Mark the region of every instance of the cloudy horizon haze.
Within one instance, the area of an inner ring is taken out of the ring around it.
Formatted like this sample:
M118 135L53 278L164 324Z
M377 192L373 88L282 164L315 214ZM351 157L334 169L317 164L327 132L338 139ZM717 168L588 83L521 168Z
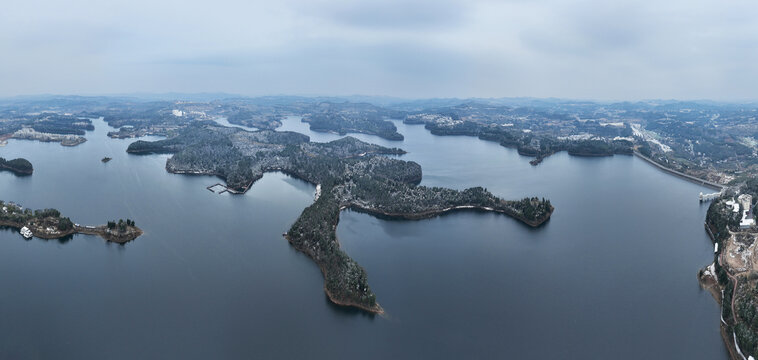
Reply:
M120 1L98 2L79 0L64 2L11 0L0 14L0 80L0 96L52 93L78 95L179 92L183 93L222 92L252 96L282 94L303 95L362 95L410 98L453 97L548 97L606 100L671 99L758 100L758 22L753 20L758 4L753 1L595 1L518 0L504 1L415 0L355 1L329 0L263 2L259 1Z

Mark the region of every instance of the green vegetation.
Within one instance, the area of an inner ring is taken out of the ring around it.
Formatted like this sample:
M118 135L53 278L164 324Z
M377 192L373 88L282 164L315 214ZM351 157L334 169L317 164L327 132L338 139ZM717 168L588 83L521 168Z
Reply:
M753 271L737 270L723 266L718 253L714 262L714 267L717 283L723 291L723 298L721 302L721 316L727 322L724 326L728 335L734 332L741 351L747 356L758 354L758 276ZM740 247L747 247L753 245L755 238L753 233L742 231L739 227L739 214L733 212L732 208L726 205L724 199L717 199L710 204L706 217L706 225L722 253L729 244L733 246L736 241ZM742 192L746 190L754 190L755 182L751 182L750 185L741 188ZM736 285L734 279L738 279ZM733 302L735 307L732 311Z
M365 270L339 248L335 232L339 217L339 204L331 193L332 189L321 190L325 193L314 204L306 208L287 233L287 238L294 247L308 255L317 262L324 275L326 291L332 301L344 305L351 305L370 311L377 312L381 309L376 302L376 297L369 287L367 274Z
M61 231L68 231L73 229L74 227L74 223L67 217L64 217L60 218L57 225L57 229Z
M254 110L237 107L236 106L231 108L228 113L227 119L231 124L235 124L262 129L267 129L272 130L282 125L280 120L284 117L277 114L272 114L259 110Z
M317 262L325 276L326 290L331 300L339 304L356 306L369 311L377 312L382 310L376 302L376 297L369 287L365 270L341 250L337 241L335 232L341 207L349 207L384 217L414 219L425 218L435 216L458 207L488 208L511 215L533 225L549 216L553 209L548 200L531 198L510 202L499 199L485 189L480 187L459 191L449 189L412 186L392 180L378 181L372 180L372 176L366 175L355 178L348 184L343 184L322 188L322 194L314 204L306 208L287 233L287 238L295 248L307 254Z
M747 284L740 284L741 288L739 292L740 296L737 302L737 314L740 321L733 327L740 347L744 354L754 354L758 353L758 302L755 301L758 299L758 290L754 282Z
M738 214L733 213L731 208L722 201L713 201L709 206L706 217L706 224L709 228L715 239L722 247L724 241L730 237L729 229L738 229L740 219Z
M404 140L403 135L397 132L396 126L392 122L385 120L389 118L400 119L405 116L405 112L395 111L366 103L336 102L316 102L311 104L298 104L295 112L302 112L302 121L310 124L310 128L314 131L333 132L343 135L349 133L361 133L375 135L390 140Z
M11 160L7 160L1 157L0 158L0 171L5 170L10 171L17 175L31 175L33 172L33 166L28 160L21 158Z
M313 183L321 183L326 177L339 175L343 170L331 158L355 158L368 154L403 154L403 150L387 148L361 142L356 139L348 138L326 144L310 143L307 136L292 132L278 132L269 130L249 132L236 128L228 128L219 126L212 122L196 122L183 129L174 137L154 142L137 141L129 145L127 152L135 154L158 153L174 153L167 163L167 170L178 173L214 175L224 178L228 187L239 192L243 192L266 171L278 170L296 174Z
M744 174L758 174L758 123L755 116L758 106L754 103L723 103L704 101L650 101L607 103L553 99L426 99L399 102L376 98L343 98L273 96L255 98L237 97L214 100L201 96L199 101L137 101L133 99L98 97L67 97L0 103L0 135L9 135L24 128L53 132L57 137L18 134L17 138L47 141L60 141L68 146L80 143L84 138L62 139L60 134L81 134L93 125L86 119L102 116L109 125L120 128L108 135L122 138L149 135L173 136L183 128L195 122L225 117L232 123L267 129L277 128L285 116L300 116L313 130L334 132L342 134L356 132L376 135L393 140L403 139L389 119L401 119L410 124L423 124L435 134L477 136L518 150L523 155L534 157L533 165L556 152L567 151L574 155L599 156L630 153L631 144L642 154L663 166L693 176L722 184Z
M322 187L320 197L310 207L306 208L287 234L287 238L294 247L310 256L319 266L324 274L327 294L335 303L358 307L371 312L382 312L368 284L366 272L339 248L335 232L340 209L348 207L380 216L414 219L432 217L448 211L463 209L476 209L504 213L533 226L538 226L549 219L553 209L548 199L528 198L518 201L506 201L495 196L483 188L477 187L461 191L443 188L418 186L423 174L419 164L383 156L385 154L397 155L405 153L401 149L378 146L349 137L327 143L311 143L306 136L295 133L267 131L248 132L237 128L227 128L208 122L196 122L184 128L174 137L154 142L138 141L130 145L127 151L131 153L162 152L175 153L165 164L168 171L178 173L216 175L225 179L229 188L243 192L266 171L281 171Z
M129 219L124 220L120 218L118 222L114 221L108 221L106 225L108 229L114 230L116 229L120 232L124 233L127 229L127 227L132 227L136 226L133 220Z
M123 244L140 236L142 232L131 219L108 222L106 226L80 226L73 223L70 218L62 216L59 210L53 209L33 210L24 208L14 203L5 203L0 200L0 226L7 226L19 229L26 227L31 230L34 236L46 239L61 239L76 233L98 235L107 240Z
M369 134L374 135L390 140L404 140L403 135L397 132L397 128L392 122L385 120L379 115L374 113L364 114L352 114L348 115L344 114L324 113L319 114L314 114L303 119L310 124L311 130L325 132L335 132L343 135L352 132Z
M456 120L458 116L452 116L451 120L429 121L425 123L425 128L429 129L434 135L457 135L476 136L483 140L497 142L502 146L517 149L518 153L524 156L535 157L531 164L535 165L540 163L543 159L558 152L565 151L574 156L611 156L615 154L622 154L631 155L633 151L633 143L626 140L612 140L599 138L580 140L562 140L548 134L537 134L512 128L478 123L471 121Z
M569 143L567 147L568 154L579 156L609 156L615 154L621 154L632 155L632 142L623 140L610 141L594 140L582 140Z
M74 228L74 223L67 217L63 217L58 209L49 209L37 210L25 209L13 203L5 203L0 200L0 224L7 226L21 227L26 226L32 229L43 229L46 231L50 228L57 229L58 233L51 233L57 235L73 232Z
M39 115L31 125L34 130L39 132L66 135L85 135L85 131L90 130L94 130L94 127L89 119L85 119L74 116L42 113L44 114Z

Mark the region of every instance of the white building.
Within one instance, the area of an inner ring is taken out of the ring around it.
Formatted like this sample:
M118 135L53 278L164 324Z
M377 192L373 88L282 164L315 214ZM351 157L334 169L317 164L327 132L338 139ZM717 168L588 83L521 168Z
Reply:
M748 209L752 207L752 196L748 194L742 194L738 196L738 202L742 205L743 209Z
M739 213L739 209L740 207L738 203L733 199L726 201L726 205L732 207L733 212L735 213Z
M742 217L740 221L740 228L745 229L749 228L755 225L755 221L752 210L753 206L752 201L752 196L748 194L743 194L738 197L738 201L741 206L742 210Z

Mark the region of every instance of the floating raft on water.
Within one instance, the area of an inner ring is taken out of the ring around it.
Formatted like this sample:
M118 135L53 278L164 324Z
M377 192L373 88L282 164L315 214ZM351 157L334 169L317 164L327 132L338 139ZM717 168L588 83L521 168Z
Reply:
M207 187L208 190L214 193L218 190L218 194L222 194L225 192L231 192L226 186L220 183L216 183ZM218 187L220 187L220 189L216 189Z

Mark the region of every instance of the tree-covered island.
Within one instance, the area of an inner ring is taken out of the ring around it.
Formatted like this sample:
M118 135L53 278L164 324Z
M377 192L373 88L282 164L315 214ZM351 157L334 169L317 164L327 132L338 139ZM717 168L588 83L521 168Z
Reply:
M62 216L59 210L54 209L32 210L11 202L6 203L0 200L0 226L10 227L21 230L28 237L34 236L45 239L61 239L77 233L92 235L97 235L108 241L123 244L133 240L142 235L143 231L136 226L132 219L121 220L117 223L114 221L108 222L108 225L96 226L83 226L72 222L70 218Z
M32 175L33 171L33 167L31 163L27 160L23 158L20 158L9 160L0 157L0 171L8 171L12 172L17 175L22 176Z
M172 153L166 164L166 169L173 173L215 175L225 179L228 188L237 192L244 192L266 172L279 171L320 186L320 192L313 204L305 209L285 235L292 246L311 257L319 266L325 278L325 290L329 298L336 304L355 307L374 313L383 312L368 284L366 271L340 249L336 236L336 229L341 209L350 208L379 216L408 219L428 218L450 211L469 209L498 212L511 216L531 226L539 226L549 219L553 209L549 200L534 198L511 201L499 199L481 186L460 191L446 188L419 186L422 176L421 166L417 163L384 156L405 154L403 150L371 144L349 137L327 143L312 143L307 136L298 133L263 130L250 132L237 128L222 127L212 122L196 122L179 131L173 138L151 142L136 141L127 148L128 153Z

